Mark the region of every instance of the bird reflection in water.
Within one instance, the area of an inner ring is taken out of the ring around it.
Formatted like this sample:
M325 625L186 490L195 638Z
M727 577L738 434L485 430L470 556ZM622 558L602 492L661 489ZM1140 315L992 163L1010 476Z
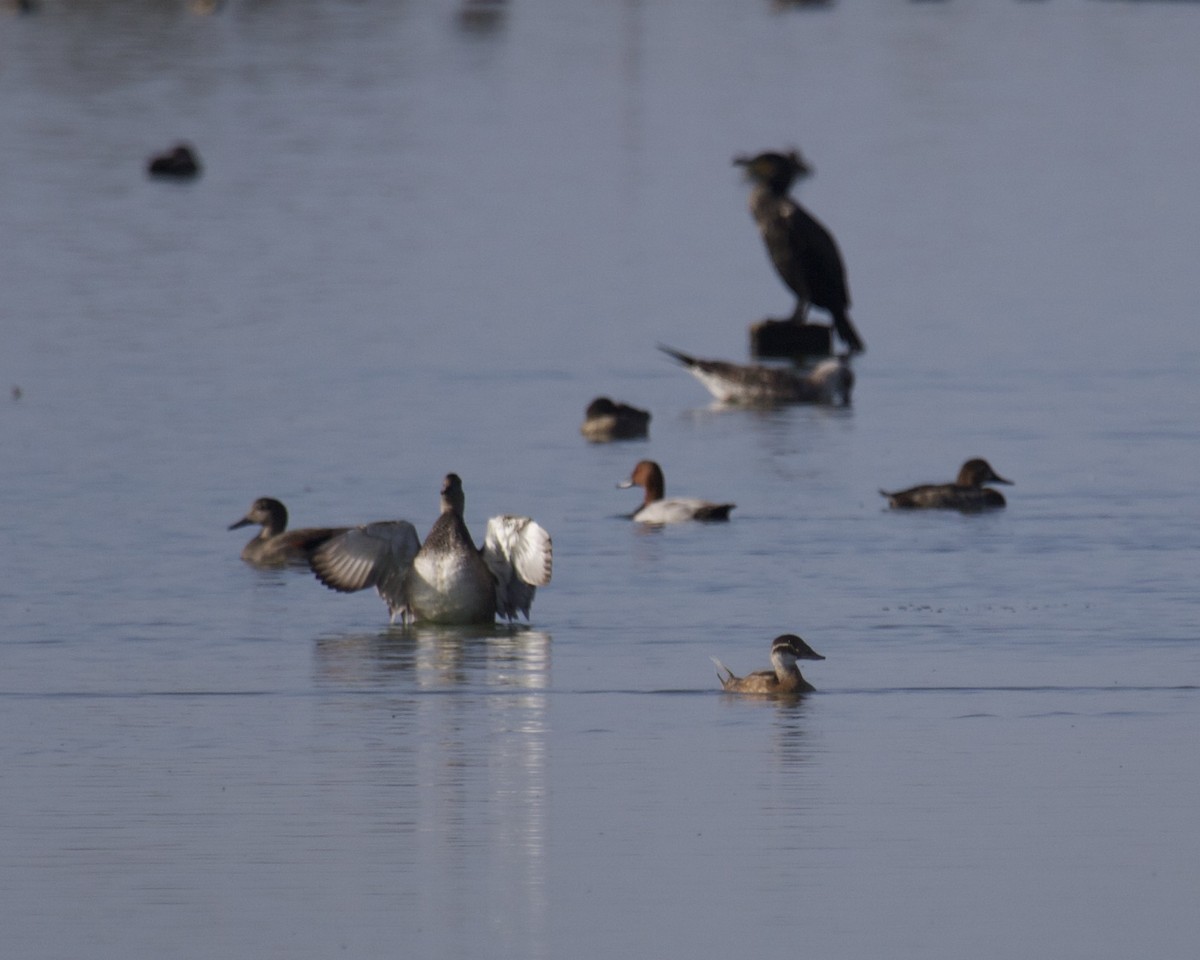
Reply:
M411 862L407 873L434 890L468 891L521 942L535 944L532 956L550 955L535 946L545 941L548 920L547 721L551 636L523 626L460 627L412 625L365 633L322 636L314 645L318 693L316 733L318 746L336 753L338 795L362 798L380 844L394 832Z
M547 687L550 664L550 634L521 625L439 626L418 624L405 627L397 626L371 633L326 636L316 640L317 679L329 684L394 687L399 676L423 690L472 685L538 690Z

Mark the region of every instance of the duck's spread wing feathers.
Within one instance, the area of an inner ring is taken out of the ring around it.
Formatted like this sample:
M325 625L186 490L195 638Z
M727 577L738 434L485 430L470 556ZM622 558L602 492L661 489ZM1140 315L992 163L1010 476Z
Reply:
M550 535L531 518L506 515L489 518L482 556L496 582L496 605L498 614L510 620L515 618L518 612L528 616L537 586L549 584L552 573L552 544Z
M404 608L403 580L420 548L420 541L414 526L406 520L377 522L350 529L322 545L310 558L310 567L319 580L327 586L340 592L354 592L374 586L387 603L393 615Z

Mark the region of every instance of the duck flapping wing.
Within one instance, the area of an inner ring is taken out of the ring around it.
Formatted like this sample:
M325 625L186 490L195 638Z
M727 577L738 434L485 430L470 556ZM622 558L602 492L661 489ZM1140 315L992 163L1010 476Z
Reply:
M511 620L520 612L527 617L537 588L550 583L552 572L552 541L547 531L530 518L506 515L489 518L482 556L496 583L496 608L499 615Z
M327 586L340 592L354 592L374 586L388 605L392 615L402 611L405 605L403 585L405 577L421 547L417 531L409 521L400 520L376 522L353 528L328 541L315 552L310 561L310 567L319 580Z

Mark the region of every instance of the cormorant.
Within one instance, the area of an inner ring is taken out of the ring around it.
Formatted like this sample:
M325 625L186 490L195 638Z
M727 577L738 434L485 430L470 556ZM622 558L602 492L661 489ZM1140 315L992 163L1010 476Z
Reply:
M831 313L834 330L852 352L862 352L865 347L847 312L850 302L843 261L835 241L829 231L789 196L788 191L795 180L810 173L810 168L794 150L786 154L765 152L753 157L736 157L733 164L745 167L747 175L754 185L749 205L775 268L784 282L797 296L797 304L791 320L803 325L810 303Z

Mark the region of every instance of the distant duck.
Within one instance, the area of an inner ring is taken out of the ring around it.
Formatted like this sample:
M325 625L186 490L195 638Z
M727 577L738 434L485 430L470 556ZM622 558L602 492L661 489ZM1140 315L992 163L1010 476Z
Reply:
M241 558L248 563L258 566L307 565L312 552L332 537L343 533L347 528L309 528L287 531L288 513L283 503L276 499L265 497L254 501L246 515L227 528L233 530L255 524L262 526L260 532L246 544L241 553Z
M445 477L441 493L441 512L422 545L412 524L405 520L377 522L353 528L325 543L313 556L309 566L327 587L342 592L354 592L373 586L387 604L392 622L426 621L440 624L463 625L495 622L497 615L513 621L519 612L528 617L536 587L550 583L552 568L552 546L549 534L530 518L505 515L490 518L483 549L476 548L463 518L465 499L461 479L453 472Z
M985 459L973 458L964 463L954 483L923 485L895 492L880 491L881 495L888 498L890 507L897 509L951 509L966 512L974 512L992 508L1003 508L1007 502L1000 492L983 485L988 482L1012 485L1014 483L998 475Z
M740 365L725 361L700 359L659 344L659 349L681 363L720 403L750 405L769 405L799 403L849 406L855 380L853 371L846 357L827 358L808 370L780 366Z
M648 434L648 427L651 417L650 412L619 402L615 402L604 395L592 401L586 409L584 422L581 428L582 435L592 442L606 442L614 440L645 438Z
M785 634L777 637L773 642L771 650L772 670L757 671L742 677L737 676L716 657L711 658L718 669L718 676L724 690L737 693L777 695L800 694L816 690L802 675L797 665L797 660L825 660L823 656L817 653L799 636L792 634Z
M171 151L152 157L148 163L148 173L154 176L184 179L193 178L199 175L201 171L201 166L198 158L193 149L187 143L179 143Z
M749 205L772 262L783 281L798 298L792 320L803 325L810 304L828 311L838 335L852 352L862 352L865 347L848 314L850 300L842 258L834 239L827 229L788 195L794 181L811 173L811 169L796 151L787 153L765 152L752 157L741 156L734 159L734 164L745 168L748 179L754 184Z
M665 483L662 469L655 461L641 460L635 467L630 478L617 486L624 489L640 486L646 489L643 504L630 518L636 522L656 525L694 520L703 521L728 521L730 512L736 505L732 503L713 503L705 500L686 498L664 498Z
M469 29L488 29L493 28L503 21L506 10L506 0L464 0L459 12L459 19L462 26Z

